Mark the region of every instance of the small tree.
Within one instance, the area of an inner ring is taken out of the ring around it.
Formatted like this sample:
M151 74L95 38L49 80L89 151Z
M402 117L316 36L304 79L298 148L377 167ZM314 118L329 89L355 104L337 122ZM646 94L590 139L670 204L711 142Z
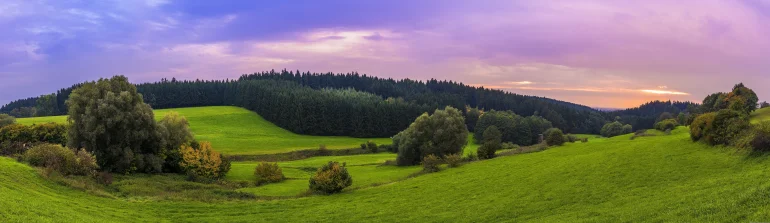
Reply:
M398 147L398 153L397 162L400 166L415 165L419 164L425 156L432 154L438 157L442 157L449 154L455 154L462 153L463 148L467 143L468 133L461 111L451 107L447 107L443 110L436 110L432 115L424 114L419 117L405 130L393 137L393 146Z
M329 194L337 193L343 190L343 189L352 185L352 178L349 174L344 164L342 166L337 162L330 162L318 169L314 176L310 178L309 186L311 191L318 193Z
M133 84L129 83L127 78L123 76L116 76L110 79L101 79L96 82L88 82L73 91L66 103L68 107L68 148L84 148L98 157L99 166L107 171L124 173L136 171L143 172L161 172L163 163L162 142L152 110L149 105L145 103Z
M366 148L372 153L377 153L379 149L377 144L376 143L372 141L368 141L366 144Z
M182 145L189 145L195 139L189 127L189 123L187 119L176 112L173 111L166 114L158 123L158 128L163 140L164 147L162 153L165 158L163 168L165 172L183 172L179 164L182 160L180 149Z
M180 151L182 156L182 160L180 163L180 167L184 170L191 176L195 178L201 177L208 179L217 179L225 176L226 174L225 170L229 170L229 164L229 163L223 161L222 155L211 148L211 144L208 142L202 142L197 147L193 146L182 145ZM223 168L223 165L228 166L228 168Z
M429 173L436 172L440 171L439 165L441 164L441 160L436 156L432 154L430 154L424 158L422 162L423 168L423 172Z
M770 103L769 103L765 101L764 100L761 104L760 102L760 108L766 108L770 107Z
M629 134L633 132L633 126L629 124L627 124L623 126L622 129L623 134Z
M483 143L478 149L478 157L481 159L490 159L495 156L495 152L501 148L501 133L496 126L488 126L484 132L483 137Z
M654 125L655 129L662 131L671 130L675 129L679 124L677 120L673 119L667 119L659 122Z
M624 131L623 128L623 124L617 121L610 123L604 125L604 126L601 130L601 135L605 137L612 137L620 135L622 135Z
M467 107L466 110L465 120L469 131L473 132L478 120L481 115L481 111L477 108L473 108Z
M16 122L15 117L11 116L7 114L0 114L0 128L13 124Z
M273 163L261 162L255 168L254 174L256 178L256 185L261 185L267 183L273 183L282 181L285 178L280 167L279 167L277 163Z
M554 128L547 130L545 134L545 139L546 143L550 146L560 146L564 144L565 142L565 138L563 133L560 129Z

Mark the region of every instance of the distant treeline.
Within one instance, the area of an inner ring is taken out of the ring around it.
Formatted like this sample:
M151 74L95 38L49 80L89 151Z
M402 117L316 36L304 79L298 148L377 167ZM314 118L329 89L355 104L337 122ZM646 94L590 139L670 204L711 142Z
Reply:
M618 118L621 123L632 125L634 129L652 129L660 116L664 113L669 113L675 116L679 114L688 114L699 113L699 105L691 102L667 101L652 101L635 108L628 109L609 112L606 113L608 118Z
M522 95L491 89L469 86L458 82L433 80L425 81L387 79L353 73L346 74L295 72L285 71L272 71L243 75L238 80L182 81L164 79L159 82L137 85L138 92L142 93L146 102L156 109L201 106L230 105L243 107L256 112L275 124L297 133L317 135L348 135L362 137L384 137L391 136L406 128L419 114L448 106L459 108L474 107L486 110L511 111L522 116L538 115L551 122L554 127L573 133L598 133L603 125L614 116L580 105L546 98ZM0 108L0 113L7 113L17 117L63 115L67 113L64 103L76 85L53 94L14 101Z

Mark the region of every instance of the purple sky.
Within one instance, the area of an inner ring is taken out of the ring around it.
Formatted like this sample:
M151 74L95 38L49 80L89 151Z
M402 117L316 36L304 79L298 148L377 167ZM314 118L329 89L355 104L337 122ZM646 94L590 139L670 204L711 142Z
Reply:
M422 79L448 79L531 95L543 96L597 107L632 107L654 99L688 100L699 101L709 93L730 90L735 83L743 82L758 93L761 101L770 95L770 37L770 0L721 1L697 0L689 1L652 0L642 1L611 0L519 1L412 0L368 1L228 1L227 5L212 1L146 0L121 1L2 0L0 6L0 105L12 100L48 93L76 83L119 74L126 75L134 82L157 81L164 77L183 79L213 79L236 78L242 74L273 69L283 69L322 72L357 72L384 77Z

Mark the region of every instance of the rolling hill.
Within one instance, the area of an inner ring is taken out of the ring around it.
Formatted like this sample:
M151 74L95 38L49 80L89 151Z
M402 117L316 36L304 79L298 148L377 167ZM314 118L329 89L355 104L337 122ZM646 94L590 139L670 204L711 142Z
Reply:
M216 150L229 155L241 155L270 154L288 152L296 150L317 148L322 144L331 149L356 148L361 144L371 140L379 144L390 144L391 140L387 138L358 138L335 136L311 136L295 134L287 130L283 129L264 119L256 113L242 108L227 106L214 106L212 107L201 107L155 110L155 118L160 119L168 112L174 111L187 118L197 140L204 141L210 141ZM28 125L51 122L66 123L66 116L52 116L48 117L23 118L17 119L18 123Z
M671 135L639 138L631 141L628 135L607 139L591 139L589 143L576 143L550 149L543 152L496 158L380 186L353 191L331 196L314 196L306 198L268 201L248 201L209 203L193 202L143 202L97 197L46 181L40 177L34 169L8 158L0 158L0 207L0 217L10 221L64 221L68 220L134 222L140 221L253 222L339 221L343 222L380 221L442 222L450 221L471 222L487 221L500 222L536 221L541 222L645 222L668 221L702 222L725 221L761 221L770 219L770 202L766 198L770 193L770 160L765 156L757 157L735 152L732 148L711 147L690 141L686 128L680 127Z

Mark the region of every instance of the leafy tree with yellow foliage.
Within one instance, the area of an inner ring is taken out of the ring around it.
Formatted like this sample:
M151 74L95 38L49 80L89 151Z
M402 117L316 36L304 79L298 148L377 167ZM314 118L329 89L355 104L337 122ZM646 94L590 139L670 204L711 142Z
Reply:
M219 153L213 150L210 142L202 142L199 144L193 143L193 146L183 145L180 148L182 159L180 165L191 177L211 179L217 179L225 176L230 166L228 161Z

